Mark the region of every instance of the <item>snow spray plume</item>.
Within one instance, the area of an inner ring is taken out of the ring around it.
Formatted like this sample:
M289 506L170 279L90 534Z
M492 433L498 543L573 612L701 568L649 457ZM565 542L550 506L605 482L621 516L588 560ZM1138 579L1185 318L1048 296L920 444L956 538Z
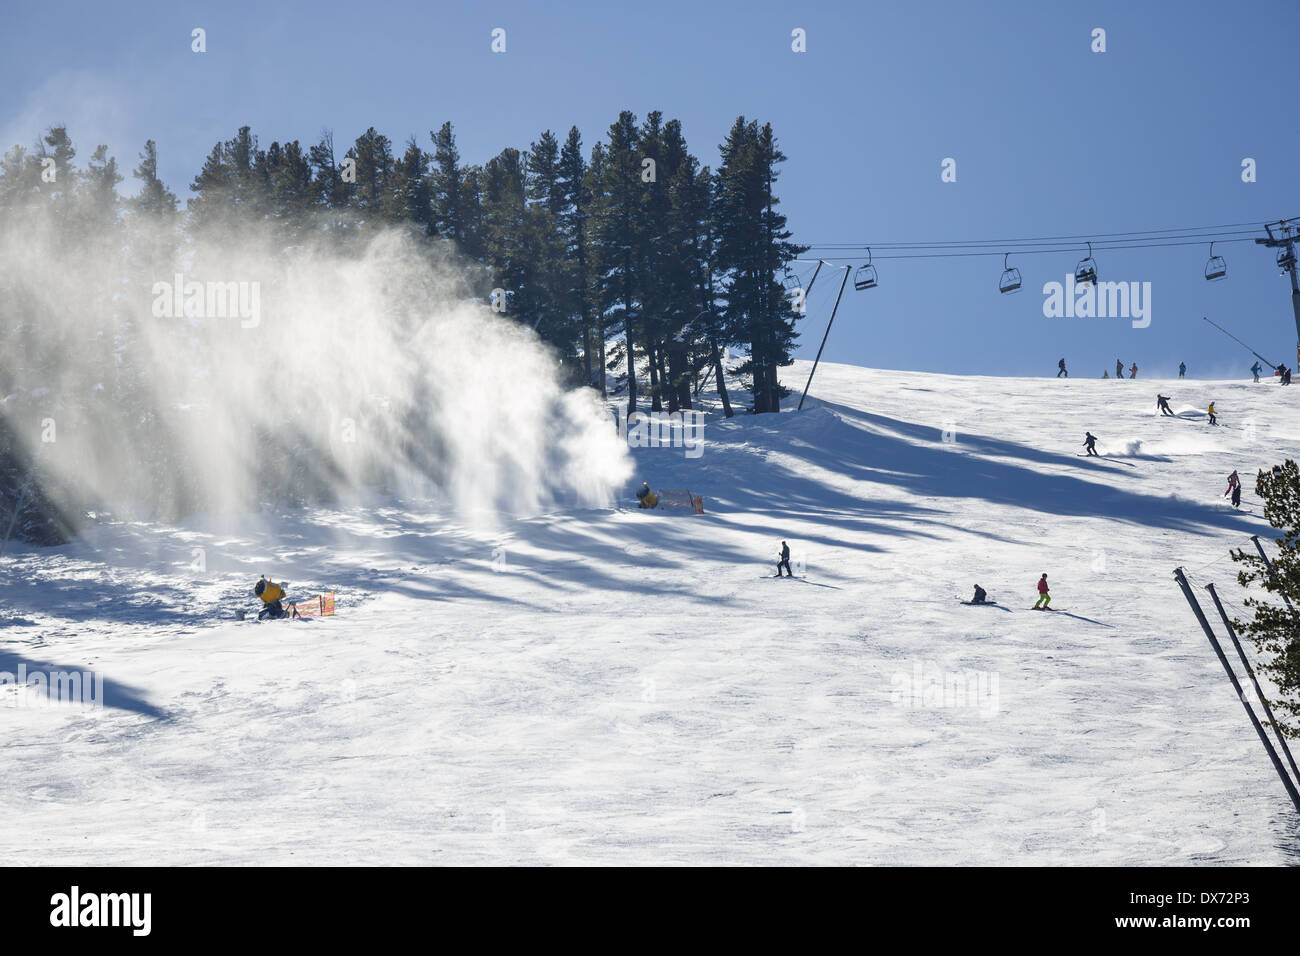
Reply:
M562 504L608 506L614 488L630 475L630 463L594 392L562 389L557 359L531 330L459 295L461 280L440 251L396 229L340 232L299 222L291 232L284 224L201 228L177 243L175 230L146 215L66 208L73 202L45 199L22 212L7 208L0 227L0 458L7 435L10 474L34 466L65 510L114 509L127 514L173 518L196 511L251 511L268 502L337 502L368 485L396 494L438 496L459 518L489 523L497 513L529 514Z

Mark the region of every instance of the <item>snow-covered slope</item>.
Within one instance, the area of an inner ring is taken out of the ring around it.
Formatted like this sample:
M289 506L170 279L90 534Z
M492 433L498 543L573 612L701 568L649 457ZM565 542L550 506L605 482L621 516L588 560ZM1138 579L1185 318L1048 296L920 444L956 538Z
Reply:
M1178 564L1238 600L1227 550L1266 530L1253 494L1253 471L1290 455L1300 434L1299 393L1270 384L959 377L822 365L803 413L711 421L701 458L668 448L635 449L638 476L657 486L703 494L707 515L557 510L482 534L410 502L173 528L105 524L67 548L10 550L0 581L0 670L99 670L108 707L17 707L35 692L0 686L5 858L28 863L359 863L1293 864L1300 861L1300 830L1278 781L1170 574ZM337 587L339 615L314 622L239 623L229 619L261 572L290 581L296 594ZM1057 614L1029 612L1039 573L1048 572ZM1234 513L1220 496L1233 468L1244 474L1243 513ZM781 539L790 541L799 579L771 578ZM961 606L977 581L1006 608ZM1102 460L1081 457L1084 430L1098 435ZM1177 420L1155 415L1156 391L1171 396ZM809 365L799 362L785 376L797 395ZM1214 399L1223 427L1208 426L1203 409Z

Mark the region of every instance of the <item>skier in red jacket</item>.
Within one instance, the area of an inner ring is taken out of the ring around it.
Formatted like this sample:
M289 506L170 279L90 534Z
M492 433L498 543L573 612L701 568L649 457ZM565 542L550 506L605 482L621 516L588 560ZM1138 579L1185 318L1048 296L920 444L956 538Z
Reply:
M1050 597L1047 579L1047 574L1043 573L1037 583L1037 587L1040 597L1032 609L1049 609L1050 601Z

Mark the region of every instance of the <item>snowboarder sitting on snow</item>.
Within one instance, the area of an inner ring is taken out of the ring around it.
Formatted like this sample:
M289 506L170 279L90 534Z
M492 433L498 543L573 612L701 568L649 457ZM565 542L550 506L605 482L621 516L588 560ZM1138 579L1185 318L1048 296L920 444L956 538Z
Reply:
M1040 596L1033 609L1044 609L1049 609L1050 601L1050 597L1046 573L1043 573L1037 583L1037 588Z
M778 577L782 577L782 568L784 568L789 577L793 577L790 565L790 550L787 543L783 541L778 563Z
M1095 449L1096 437L1089 432L1086 432L1085 442L1083 443L1086 448L1088 455L1095 456L1099 456Z
M1164 415L1175 416L1168 403L1169 399L1170 398L1157 394L1158 410Z
M639 501L639 508L646 509L651 509L656 507L659 499L651 490L647 483L643 481L643 487L635 494Z
M1209 418L1209 424L1213 425L1217 425L1216 412L1214 402L1210 402L1207 410Z
M974 594L971 603L974 604L986 603L987 593L982 587L975 583L974 588Z
M258 620L269 618L276 619L284 617L287 613L283 606L282 601L287 595L287 584L277 584L263 577L255 585L254 592L263 602L265 606L258 614Z

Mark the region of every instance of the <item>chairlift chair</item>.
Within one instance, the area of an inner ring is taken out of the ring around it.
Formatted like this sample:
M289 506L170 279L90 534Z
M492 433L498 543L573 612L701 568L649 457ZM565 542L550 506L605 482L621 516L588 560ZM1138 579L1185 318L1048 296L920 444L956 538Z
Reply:
M1284 274L1296 266L1297 260L1295 254L1286 247L1283 247L1278 253L1276 261L1281 273Z
M1010 254L1004 254L1004 270L999 281L999 292L1004 294L1016 292L1020 290L1022 281L1020 272L1017 268L1009 267L1007 260Z
M1075 283L1082 286L1091 285L1097 281L1097 265L1092 256L1091 242L1088 242L1088 256L1081 260L1076 267L1075 278Z
M1226 274L1227 269L1225 260L1220 256L1215 256L1213 249L1214 242L1211 242L1210 257L1205 268L1205 276L1206 280L1215 280L1223 278Z
M857 292L877 287L878 283L877 271L871 261L871 253L868 247L868 261L856 271L854 281L854 287Z

